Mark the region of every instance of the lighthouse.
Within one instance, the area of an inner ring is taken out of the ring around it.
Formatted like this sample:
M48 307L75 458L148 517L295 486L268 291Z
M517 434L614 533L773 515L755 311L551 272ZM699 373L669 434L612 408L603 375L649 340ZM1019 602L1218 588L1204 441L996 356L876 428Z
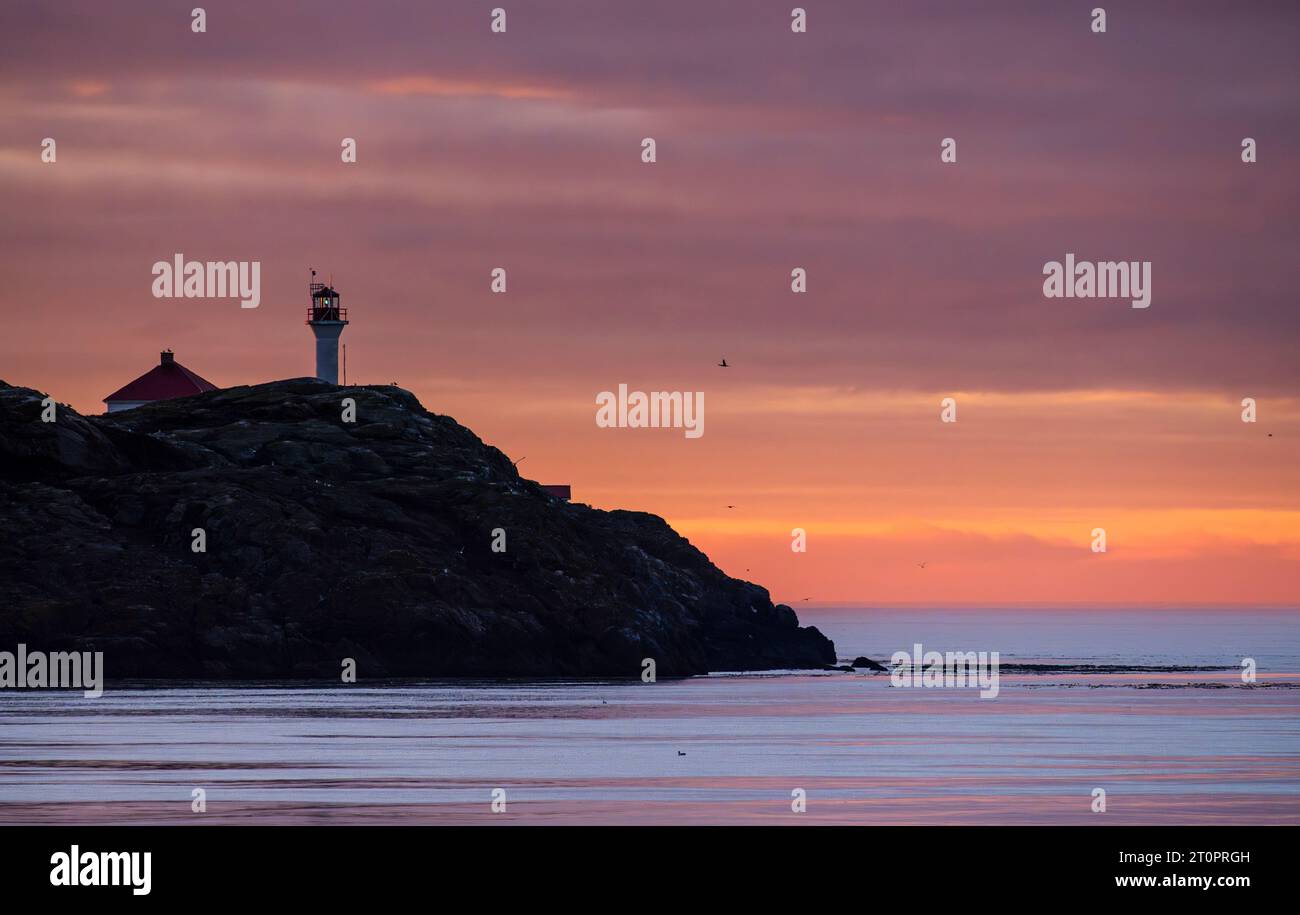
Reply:
M331 384L338 384L339 370L338 350L340 337L344 329L348 325L347 310L340 307L338 292L326 284L314 282L315 273L313 269L312 274L313 279L309 287L311 301L306 324L312 328L316 346L316 377Z

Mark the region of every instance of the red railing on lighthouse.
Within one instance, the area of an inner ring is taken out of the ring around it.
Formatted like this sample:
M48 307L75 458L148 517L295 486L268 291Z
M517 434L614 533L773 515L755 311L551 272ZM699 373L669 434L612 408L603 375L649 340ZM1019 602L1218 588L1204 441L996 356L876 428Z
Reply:
M307 319L305 323L310 324L314 322L325 321L347 321L347 309L343 307L320 307L312 306L307 309Z

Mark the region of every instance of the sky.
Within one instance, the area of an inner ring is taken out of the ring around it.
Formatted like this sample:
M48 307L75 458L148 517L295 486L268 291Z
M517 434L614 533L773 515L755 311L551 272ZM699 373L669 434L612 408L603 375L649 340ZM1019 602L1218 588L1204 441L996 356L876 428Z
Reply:
M157 362L160 349L220 387L312 374L314 348L304 321L309 267L332 279L352 320L344 335L349 382L398 384L510 455L528 478L572 485L576 502L659 513L730 574L763 584L777 600L870 604L1300 605L1300 257L1300 6L1290 3L1107 3L1107 32L1091 31L1092 3L807 2L807 33L791 32L790 3L665 0L661 2L207 2L205 33L191 31L193 1L6 3L0 13L0 379L47 392L84 413ZM1042 266L1070 252L1080 260L1151 261L1151 307L1135 310L1126 299L1044 298ZM152 265L180 253L192 259L260 262L262 303L152 297ZM598 427L595 395L623 384L633 390L703 392L705 432ZM505 4L507 32L490 32L491 6ZM507 292L491 292L490 271L507 268ZM807 292L791 292L792 268L807 270ZM1242 138L1256 139L1258 161L1241 162ZM940 162L940 142L956 139L957 162ZM356 139L356 163L341 162L342 138ZM1258 422L1241 422L1244 397L1256 399ZM940 422L945 397L957 402L957 422ZM644 137L656 139L656 162L641 161ZM57 140L56 162L41 161L45 137ZM793 529L806 531L806 552L792 551Z

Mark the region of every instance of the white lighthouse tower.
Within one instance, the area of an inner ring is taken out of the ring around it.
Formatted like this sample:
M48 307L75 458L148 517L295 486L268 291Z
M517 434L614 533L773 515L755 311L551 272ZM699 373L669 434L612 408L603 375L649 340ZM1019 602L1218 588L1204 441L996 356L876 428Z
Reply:
M311 304L306 322L312 329L316 343L316 377L331 384L338 384L339 372L339 339L348 322L346 309L340 308L338 292L326 284L314 282L315 273L313 269L310 287Z

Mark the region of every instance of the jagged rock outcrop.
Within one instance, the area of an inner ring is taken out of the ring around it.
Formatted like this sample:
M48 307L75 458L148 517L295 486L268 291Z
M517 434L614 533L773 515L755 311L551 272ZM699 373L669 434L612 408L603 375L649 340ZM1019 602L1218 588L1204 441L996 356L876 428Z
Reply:
M565 504L519 476L509 458L451 419L426 412L412 394L396 387L335 387L311 378L199 394L106 416L84 417L61 405L55 423L41 423L40 393L0 383L0 646L48 650L103 650L109 678L339 678L342 658L355 658L360 676L639 676L643 658L655 658L659 677L739 669L820 668L836 659L832 643L813 628L800 628L793 609L772 603L765 588L728 577L656 515ZM341 422L343 397L356 400L357 422ZM506 552L491 551L495 528L506 531ZM205 531L206 553L191 550L195 528Z

